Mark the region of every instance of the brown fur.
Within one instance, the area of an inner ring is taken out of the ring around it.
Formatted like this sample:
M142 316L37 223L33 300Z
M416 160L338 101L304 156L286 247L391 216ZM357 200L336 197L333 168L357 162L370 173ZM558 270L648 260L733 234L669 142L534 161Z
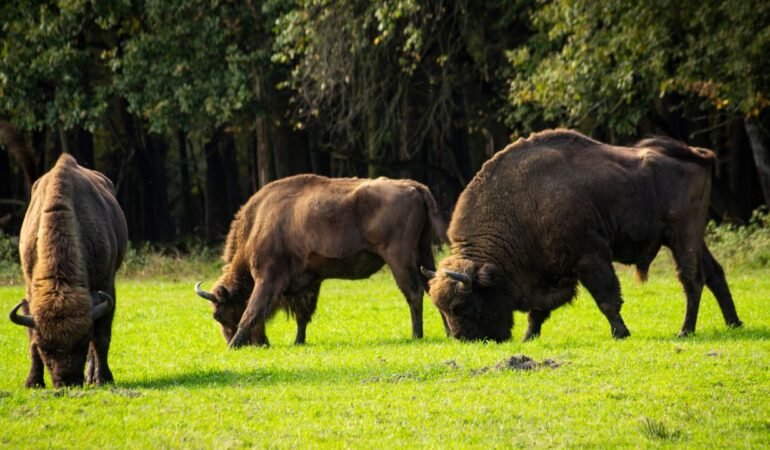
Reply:
M231 346L247 344L268 344L263 325L280 308L295 316L298 327L296 343L305 341L305 328L315 309L320 282L328 278L359 279L368 277L385 264L389 265L410 306L414 337L422 336L422 295L426 285L419 273L419 266L435 267L431 249L431 229L445 239L446 225L439 215L435 200L426 187L411 180L392 180L334 179L313 175L299 175L270 183L254 195L234 217L225 245L223 273L211 292L218 300L214 305L214 317L221 323L224 336Z
M94 293L99 290L107 292L114 298L114 275L122 260L127 242L126 222L115 198L112 183L102 174L79 166L69 154L63 154L52 169L34 184L30 203L22 226L19 245L27 292L27 311L34 317L36 326L29 334L33 366L27 381L28 386L43 386L41 358L50 371L55 385L82 383L87 345L91 341L89 382L107 382L113 380L106 361L112 314L100 319L95 334L91 317Z
M460 338L505 340L510 337L513 310L530 311L530 323L526 338L536 337L551 310L574 299L578 280L585 285L610 323L615 338L629 335L620 315L621 295L611 261L636 265L641 278L645 278L649 266L662 244L672 249L688 299L688 312L682 332L693 332L703 281L717 294L727 324L740 325L721 268L708 251L703 240L710 189L713 153L667 139L646 140L633 147L612 147L572 131L555 130L534 134L507 147L486 163L459 198L448 230L453 254L440 264L442 268L467 274L474 280L471 289L457 290L458 281L441 271L431 283L430 293L434 303L446 317L453 335Z

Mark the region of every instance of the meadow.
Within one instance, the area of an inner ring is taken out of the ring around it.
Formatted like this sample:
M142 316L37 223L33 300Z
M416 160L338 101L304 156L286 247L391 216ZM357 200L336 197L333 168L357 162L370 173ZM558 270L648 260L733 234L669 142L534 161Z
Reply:
M438 313L425 296L425 339L411 340L408 308L386 269L366 281L326 281L322 287L318 310L308 329L308 345L292 346L296 326L281 313L267 326L272 347L228 350L206 301L194 296L192 285L201 277L209 287L217 275L217 262L191 267L168 258L129 263L118 279L118 303L110 359L116 382L113 386L57 390L26 390L22 386L29 367L26 332L5 319L0 330L0 448L457 448L566 447L770 447L770 313L767 308L770 285L767 268L744 261L726 264L727 274L744 328L727 330L712 294L704 293L696 335L686 338L675 337L684 317L684 299L667 255L660 255L646 284L634 281L631 268L618 266L625 299L623 316L633 336L624 341L612 340L608 323L584 289L573 304L554 312L537 341L521 343L527 316L516 313L513 341L501 344L456 342L445 337ZM0 311L8 311L23 295L23 284L14 282L0 288ZM530 370L512 369L505 361L524 354L540 364ZM142 272L139 267L167 264L162 272Z

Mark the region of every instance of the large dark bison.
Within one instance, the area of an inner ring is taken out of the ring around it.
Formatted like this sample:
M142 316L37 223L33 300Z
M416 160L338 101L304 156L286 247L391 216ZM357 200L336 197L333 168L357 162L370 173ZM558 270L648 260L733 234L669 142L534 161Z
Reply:
M296 344L305 343L306 328L315 310L321 281L328 278L349 279L367 278L386 264L390 267L397 284L406 298L411 313L413 338L422 338L422 297L427 286L419 270L420 266L435 267L431 246L433 230L445 241L446 224L441 218L434 198L424 185L410 180L368 179L336 179L313 175L298 175L267 184L242 207L233 220L225 245L223 273L210 292L200 290L200 282L194 287L197 294L213 303L215 319L221 324L223 333L231 348L247 344L268 345L264 323L280 308L294 315L297 323Z
M127 229L124 215L116 200L113 183L101 173L79 166L71 155L62 154L53 169L33 184L31 200L22 225L19 247L26 288L26 298L10 311L11 322L29 327L31 366L25 385L29 387L44 387L44 364L49 370L54 386L83 385L84 367L88 358L87 382L99 384L112 382L113 378L107 359L111 338L111 328L115 307L115 273L122 261L127 243Z
M578 280L586 287L609 322L614 338L630 336L620 314L622 301L619 282L613 269L612 261L635 265L642 280L662 245L671 249L688 302L681 335L694 332L702 289L705 282L715 295L728 326L741 326L723 271L706 246L703 238L709 200L714 153L665 138L646 139L629 148L603 144L573 131L555 130L538 133L512 144L486 163L460 196L448 229L452 254L440 264L440 272L423 271L431 278L429 295L446 318L452 335L461 339L509 340L515 310L529 312L529 325L524 339L535 338L552 310L574 299Z

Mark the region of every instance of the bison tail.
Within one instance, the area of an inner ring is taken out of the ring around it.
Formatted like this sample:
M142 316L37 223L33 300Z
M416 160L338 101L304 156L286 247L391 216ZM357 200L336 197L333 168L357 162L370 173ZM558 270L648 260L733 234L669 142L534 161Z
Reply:
M439 239L444 243L448 243L447 230L448 227L439 210L437 202L428 188L423 185L419 185L418 188L426 205L431 225Z

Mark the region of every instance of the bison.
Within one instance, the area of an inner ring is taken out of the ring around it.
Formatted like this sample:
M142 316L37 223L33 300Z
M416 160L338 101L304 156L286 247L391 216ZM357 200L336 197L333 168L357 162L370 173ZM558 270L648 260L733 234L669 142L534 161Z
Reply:
M612 262L635 265L642 281L662 245L671 249L688 302L681 336L694 332L704 281L717 299L727 326L741 326L722 268L709 251L704 241L714 153L667 138L644 139L631 148L604 144L573 131L552 129L512 143L486 163L460 196L448 230L452 254L440 263L440 272L423 271L431 279L429 295L447 321L452 336L461 339L509 340L515 310L529 312L525 340L536 337L552 310L574 299L578 281L586 287L609 322L614 338L624 338L630 334L620 315L622 301L620 287Z
M111 328L115 307L115 274L122 261L127 243L127 228L125 218L115 198L115 190L110 180L101 173L79 166L72 156L63 153L53 168L33 185L30 203L22 225L19 244L21 261L26 287L26 298L13 308L10 314L11 321L29 328L31 367L25 385L29 387L44 387L44 367L48 367L54 387L82 385L84 380L84 368L88 359L86 382L100 384L112 382L113 378L107 359L111 338Z
M296 344L305 343L307 326L315 310L321 282L327 278L350 279L365 279L387 264L406 299L411 313L413 338L422 338L422 296L428 285L420 273L420 266L435 267L432 251L432 229L446 242L446 225L440 215L435 199L424 185L408 180L339 178L335 179L314 175L298 175L269 183L252 196L234 217L225 245L223 273L210 292L202 291L198 282L195 293L213 303L214 317L221 325L223 334L231 349L247 344L268 345L264 323L280 308L294 315L297 325Z

